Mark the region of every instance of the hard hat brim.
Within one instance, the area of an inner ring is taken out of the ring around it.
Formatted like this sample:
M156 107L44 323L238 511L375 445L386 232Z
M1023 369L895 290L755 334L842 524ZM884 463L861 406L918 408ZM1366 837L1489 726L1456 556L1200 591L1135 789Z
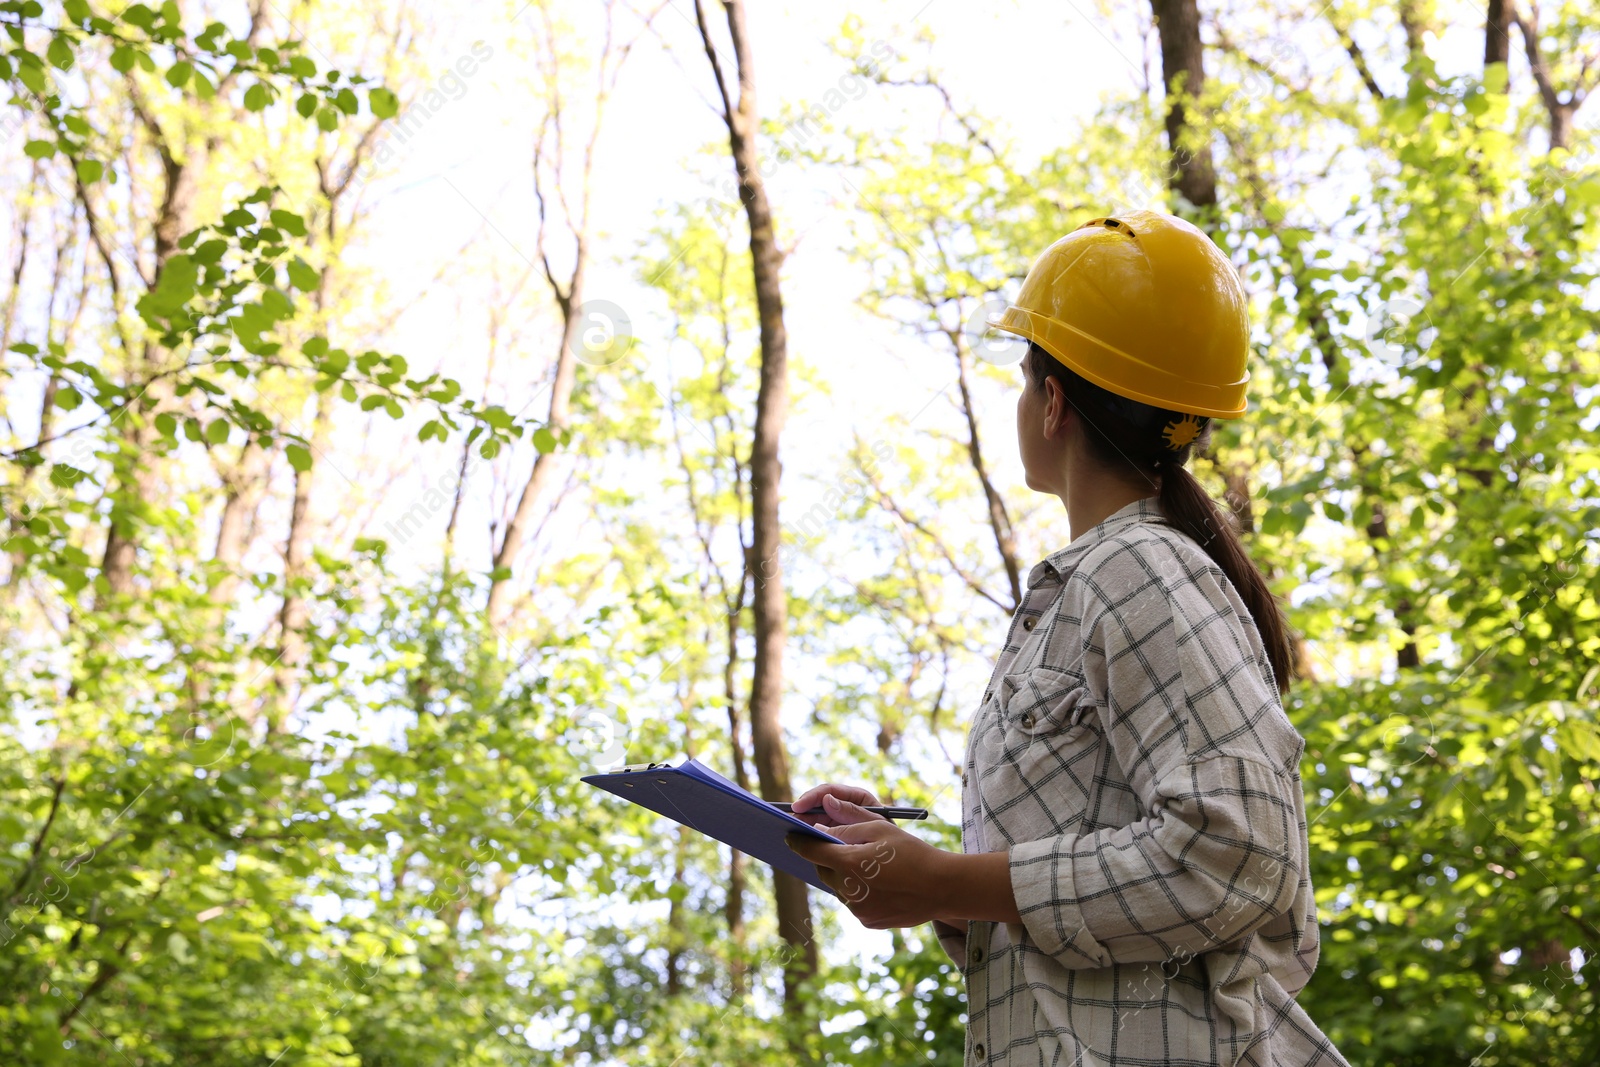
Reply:
M1062 321L1013 305L998 317L987 320L989 327L1017 335L1038 345L1064 366L1091 382L1121 396L1165 409L1215 418L1235 418L1246 412L1246 390L1250 377L1248 371L1237 381L1220 386L1190 380L1142 360Z

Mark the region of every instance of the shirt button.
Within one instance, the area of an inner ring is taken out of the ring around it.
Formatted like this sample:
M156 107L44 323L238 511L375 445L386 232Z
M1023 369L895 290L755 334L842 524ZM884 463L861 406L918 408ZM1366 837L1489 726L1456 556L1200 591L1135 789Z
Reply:
M981 946L976 946L971 950L970 957L970 963L975 966L982 962L984 954Z
M1035 628L1036 623L1036 619L1032 618L1028 618L1023 621L1023 629L1030 632Z
M1024 714L1021 719L1020 722L1023 728L1030 729L1034 726L1034 717L1030 714Z
M985 1047L982 1043L978 1043L974 1049L974 1054L976 1059L981 1061L985 1059L986 1055Z

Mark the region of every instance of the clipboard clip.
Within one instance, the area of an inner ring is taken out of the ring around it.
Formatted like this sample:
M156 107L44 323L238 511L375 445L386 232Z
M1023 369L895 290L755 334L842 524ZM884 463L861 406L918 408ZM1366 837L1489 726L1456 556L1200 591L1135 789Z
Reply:
M671 764L667 762L663 761L661 762L654 762L634 764L627 764L618 769L622 773L648 771L660 769L671 769Z

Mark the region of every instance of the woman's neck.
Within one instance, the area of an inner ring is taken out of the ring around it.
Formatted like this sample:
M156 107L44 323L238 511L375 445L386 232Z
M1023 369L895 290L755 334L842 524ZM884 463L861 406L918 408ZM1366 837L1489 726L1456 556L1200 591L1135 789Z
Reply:
M1066 493L1059 497L1068 511L1071 535L1074 541L1113 514L1137 500L1156 495L1158 487L1154 485L1138 485L1110 475L1104 469L1086 464L1071 464L1074 468L1069 474Z

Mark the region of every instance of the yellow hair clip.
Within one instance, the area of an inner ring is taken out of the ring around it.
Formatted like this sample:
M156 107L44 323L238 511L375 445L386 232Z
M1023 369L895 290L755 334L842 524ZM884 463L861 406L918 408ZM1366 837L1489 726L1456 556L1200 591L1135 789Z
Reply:
M1168 423L1163 431L1168 447L1172 450L1177 451L1189 444L1199 435L1203 427L1195 415L1187 414L1180 420Z

